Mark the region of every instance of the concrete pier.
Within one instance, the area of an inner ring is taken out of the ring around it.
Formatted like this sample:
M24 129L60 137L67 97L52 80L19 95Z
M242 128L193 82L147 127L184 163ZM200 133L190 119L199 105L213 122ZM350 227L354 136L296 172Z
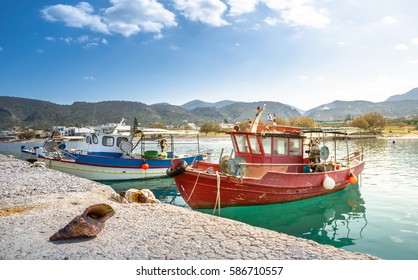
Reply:
M0 260L187 260L370 260L379 259L373 256L351 252L273 231L167 204L122 204L111 198L112 187L43 167L36 167L28 162L0 155ZM115 215L106 221L104 230L95 238L79 238L50 242L49 237L70 222L75 216L80 215L88 206L105 202L115 210Z

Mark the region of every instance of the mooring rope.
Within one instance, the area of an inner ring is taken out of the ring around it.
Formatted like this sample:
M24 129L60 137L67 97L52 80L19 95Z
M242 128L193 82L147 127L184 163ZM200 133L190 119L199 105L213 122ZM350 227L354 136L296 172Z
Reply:
M195 189L197 185L198 180L200 176L201 172L199 172L197 177L193 188L191 193L190 194L190 195L187 200L185 205L184 206L187 204L188 204L189 201L192 196Z
M217 183L217 193L216 200L213 212L213 214L215 213L217 206L218 208L218 214L220 217L220 209L221 205L220 200L220 176L218 172L219 171L216 171Z

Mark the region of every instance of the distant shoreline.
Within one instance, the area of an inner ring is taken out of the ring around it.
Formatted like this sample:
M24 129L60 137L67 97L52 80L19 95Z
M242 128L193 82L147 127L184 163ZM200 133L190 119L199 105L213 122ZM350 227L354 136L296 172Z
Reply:
M363 134L362 136L354 137L354 139L367 138L382 138L389 139L387 138L406 139L418 139L418 133L407 133L405 134L389 134L371 135L372 137L371 136L367 134ZM47 138L36 138L32 139L23 139L25 140L17 139L10 139L6 140L4 139L0 139L0 143L40 143L44 142ZM230 135L223 133L221 134L199 135L199 139L203 139L208 140L212 139L215 140L226 140L230 139ZM195 139L195 136L181 136L178 138L187 139Z

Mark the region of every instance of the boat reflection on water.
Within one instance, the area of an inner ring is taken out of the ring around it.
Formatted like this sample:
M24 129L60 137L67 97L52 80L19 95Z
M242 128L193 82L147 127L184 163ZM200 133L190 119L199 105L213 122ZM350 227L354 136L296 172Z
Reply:
M363 231L367 224L365 202L361 197L358 184L354 184L339 192L321 197L313 198L289 203L259 206L233 207L222 208L219 214L223 217L243 222L248 224L315 241L322 244L327 244L336 247L341 247L354 245L356 240L361 239ZM218 215L217 211L209 210L196 210L198 211Z
M367 224L365 203L360 193L360 188L358 184L354 184L339 192L323 196L289 203L255 206L228 207L220 209L220 216L226 218L236 220L248 224L307 239L340 248L346 246L354 245L356 241L363 238L363 231ZM164 178L161 179L100 182L109 185L117 192L123 191L131 188L142 189L146 188L150 189L161 202L189 208L186 203L178 193L175 184L172 179ZM209 214L218 215L218 210L208 209L195 210L196 211Z

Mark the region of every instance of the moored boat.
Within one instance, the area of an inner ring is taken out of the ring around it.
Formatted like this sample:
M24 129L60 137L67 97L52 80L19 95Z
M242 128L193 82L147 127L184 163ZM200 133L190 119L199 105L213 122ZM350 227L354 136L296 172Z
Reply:
M259 125L260 117L265 107L258 109L255 117L247 131L236 130L229 132L233 146L235 156L229 155L221 156L219 163L197 161L192 164L187 164L180 159L173 159L167 173L173 175L178 189L183 198L191 208L202 209L217 208L233 206L246 206L282 203L310 198L324 195L339 191L345 188L350 184L357 182L357 176L364 170L363 151L356 151L350 154L347 149L338 150L337 145L340 141L335 140L333 156L324 140L326 134L339 135L348 135L344 131L315 128L305 128L274 125L276 124Z
M22 145L21 148L21 158L30 162L36 161L37 159L36 151L39 147L40 146L28 147L24 146L26 145Z
M124 118L120 123L103 125L96 127L86 136L85 141L86 148L78 150L66 149L64 144L54 141L46 142L42 149L37 149L37 160L45 162L47 167L96 181L115 180L148 179L166 176L166 170L170 165L172 159L177 157L190 164L203 158L198 149L194 155L176 155L174 151L174 136L182 134L182 132L159 129L149 129L145 128L131 133L130 126L126 125ZM197 132L188 132L188 134L197 136ZM168 142L165 137L169 138Z

